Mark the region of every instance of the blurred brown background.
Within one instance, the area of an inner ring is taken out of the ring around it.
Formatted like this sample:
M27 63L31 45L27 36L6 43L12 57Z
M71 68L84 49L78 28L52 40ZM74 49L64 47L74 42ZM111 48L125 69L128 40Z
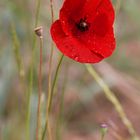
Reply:
M26 131L27 91L26 89L29 85L29 71L31 63L31 56L32 52L35 20L35 15L37 2L34 0L0 0L0 47L1 45L0 54L0 140L24 140L26 139L25 135ZM67 58L64 59L55 91L55 96L53 101L52 124L54 134L58 133L59 137L55 139L70 140L100 140L100 124L107 123L109 131L104 140L130 140L130 135L127 129L123 124L118 114L115 110L113 105L107 100L102 90L87 71L84 65L75 62ZM105 61L95 65L97 71L110 88L116 95L121 103L123 108L129 119L132 123L138 135L140 136L140 66L140 1L138 0L130 0L120 1L120 8L116 0L113 0L114 8L117 4L118 7L116 15L115 28L117 47L113 55ZM42 112L43 128L45 121L45 110L47 86L47 81L48 61L50 53L51 41L49 30L51 22L50 9L49 1L43 0L41 2L41 6L38 25L42 25L44 30L43 66L43 105ZM33 92L31 96L31 103L30 107L31 113L30 127L31 135L30 139L33 140L35 136L37 102L38 94L37 96L38 88L37 86L39 58L39 48L37 47L35 54L35 64L33 70ZM23 63L23 67L20 67L22 71L20 70L21 78L19 75L16 52L14 48L14 42L12 30L13 25L15 27L20 47L19 50L20 58ZM65 78L66 80L64 102L64 109L61 123L60 132L58 132L56 125L57 120L60 109L61 96ZM55 19L57 19L59 10L62 4L62 0L54 0L54 5ZM57 62L59 51L55 48L53 63L53 74L54 74ZM39 44L37 39L37 45ZM21 77L24 77L23 81Z

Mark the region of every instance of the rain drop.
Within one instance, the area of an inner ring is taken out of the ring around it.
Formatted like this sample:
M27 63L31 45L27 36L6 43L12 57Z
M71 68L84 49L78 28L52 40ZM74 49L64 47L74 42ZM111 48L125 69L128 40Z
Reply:
M80 57L76 56L73 58L77 61L80 59L78 58Z

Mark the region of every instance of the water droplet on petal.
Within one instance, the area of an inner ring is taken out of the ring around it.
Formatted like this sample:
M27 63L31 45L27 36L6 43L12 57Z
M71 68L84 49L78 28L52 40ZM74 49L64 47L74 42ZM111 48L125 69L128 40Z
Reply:
M73 58L77 61L80 59L78 58L80 57L76 56Z

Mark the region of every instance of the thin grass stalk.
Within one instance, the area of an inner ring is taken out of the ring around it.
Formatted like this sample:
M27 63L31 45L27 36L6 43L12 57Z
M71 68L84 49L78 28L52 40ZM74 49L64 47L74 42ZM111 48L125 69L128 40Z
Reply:
M58 76L58 75L60 68L61 65L64 57L63 53L62 55L61 53L59 61L58 62L58 63L55 74L53 81L52 87L51 90L51 94L48 106L48 111L50 112L51 111L52 103L54 92L55 87Z
M60 109L57 120L56 127L56 138L57 140L61 140L61 132L63 119L64 115L63 117L64 109L64 97L67 84L68 78L68 65L66 65L66 67L64 75L65 76L64 79L63 83L62 92L60 100Z
M41 4L41 0L37 0L37 5L35 18L35 27L38 25L39 17Z
M28 92L27 107L27 112L26 127L27 125L26 129L27 133L26 140L30 140L30 104L32 103L30 103L33 85L33 74L34 60L35 53L36 43L36 38L34 34L33 37L33 45L31 57L31 64L29 72L29 87ZM36 14L35 19L35 28L38 24L39 17L41 2L41 0L37 0Z
M51 12L51 20L53 24L54 21L54 17L53 4L53 0L50 0L50 4Z
M30 140L30 101L32 92L33 78L33 72L32 68L33 70L32 66L30 69L29 82L28 96L27 99L27 112L26 125L26 130L27 134L26 139L29 140Z
M51 43L51 50L49 62L49 66L48 79L48 97L47 104L47 108L48 110L49 103L49 99L51 95L51 84L52 78L51 80L52 68L52 62L53 58L54 46L52 41ZM50 4L51 14L51 23L55 22L54 21L54 17L53 4L53 0L50 0ZM46 112L47 112L47 111L46 110Z
M14 52L17 65L18 69L18 72L20 77L23 82L24 80L25 72L24 71L23 64L20 52L20 42L17 35L14 23L12 23L11 26L12 37L13 43L13 48Z
M121 0L116 0L115 8L116 16L119 12L121 7Z
M51 50L49 62L49 66L48 79L48 98L50 96L51 92L51 80L52 66L52 61L53 57L54 47L53 42L51 42ZM50 0L50 4L51 14L51 23L55 22L54 21L54 15L53 6L53 2L54 1ZM47 105L48 107L48 104Z
M52 68L52 61L53 57L54 47L53 42L51 42L51 52L49 62L49 66L48 79L48 96L47 105L47 109L48 111L49 101L49 100L51 96L51 84L52 78L51 80ZM53 2L54 1L50 0L50 4L51 14L51 23L55 22L54 21L54 15L53 6ZM47 115L47 114L46 113L46 115Z
M104 92L107 99L113 104L121 119L124 124L127 128L133 140L139 140L139 139L134 129L132 124L128 118L127 117L119 101L115 95L109 88L108 86L102 79L90 64L86 64L86 66L85 64L86 68L91 75L94 79L97 82Z
M40 57L39 68L38 83L38 104L37 117L37 121L36 136L36 140L40 140L41 136L41 104L42 90L42 53L43 43L43 39L44 38L40 37Z
M14 46L13 47L14 51L17 64L18 68L18 70L21 82L23 83L23 89L25 90L27 97L27 99L28 99L27 88L28 87L24 84L26 79L25 78L25 74L23 66L22 57L21 59L20 49L19 51L20 47L20 42L17 35L14 23L12 23L11 26L12 35L13 41ZM26 139L29 140L29 133L27 125L28 125L27 122L28 117L26 115ZM27 101L27 105L28 103L28 101Z
M52 138L51 134L48 132L51 132L51 129L49 125L49 116L51 109L52 105L52 101L55 87L57 79L59 74L58 75L60 68L60 67L62 63L64 57L65 56L61 54L60 58L58 62L58 64L56 68L55 76L54 77L52 86L51 91L51 92L48 97L47 104L47 108L46 121L45 126L42 137L42 140L44 140L46 132L47 132L49 138Z
M52 78L51 80L52 70L52 62L53 58L54 46L52 41L51 43L51 51L49 61L49 65L48 80L48 90L47 99L46 114L46 121L48 122L47 125L45 123L45 131L47 131L49 139L50 140L52 140L51 131L51 127L49 121L49 117L48 110L49 102L51 94L51 84ZM55 22L54 21L54 15L53 6L53 2L54 1L50 0L50 4L51 14L51 23ZM47 132L43 132L42 139L46 138L45 137L45 133Z

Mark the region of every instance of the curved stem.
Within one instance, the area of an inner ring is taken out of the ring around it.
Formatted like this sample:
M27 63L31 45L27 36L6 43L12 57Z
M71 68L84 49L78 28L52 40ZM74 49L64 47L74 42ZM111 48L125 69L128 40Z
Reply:
M119 101L115 95L109 88L108 86L97 73L92 66L93 65L87 64L85 65L88 71L95 80L103 90L107 99L113 104L121 119L124 124L127 128L132 137L133 140L138 140L138 138L134 129L131 122L130 122L125 113Z
M53 54L54 50L53 41L51 44L51 52L49 61L49 65L48 80L48 93L47 100L46 115L46 121L48 122L47 125L45 123L45 131L49 132L48 133L49 140L52 140L51 131L51 130L50 126L49 121L48 106L51 94L51 80L52 82L51 78L52 70L52 66ZM54 20L53 2L53 0L50 0L50 4L51 14L52 24ZM42 139L46 138L45 137L45 133L47 132L43 132Z
M47 131L49 132L47 132L49 136L48 136L50 139L51 135L50 133L49 135L50 130L51 130L49 126L49 115L51 110L52 102L54 91L54 90L58 76L58 75L60 68L60 67L62 63L62 61L64 57L64 55L61 55L56 69L55 75L53 80L52 89L51 87L51 92L48 96L47 104L47 108L46 121L45 126L42 137L42 140L44 140L46 132Z
M56 83L58 76L59 70L64 57L64 55L61 55L57 66L54 78L51 90L51 94L48 106L48 112L52 111L51 110L52 105L52 101L54 93L54 91Z
M65 67L64 75L64 79L62 85L63 85L62 90L62 92L60 96L61 96L60 99L60 104L59 105L60 111L59 111L56 123L56 130L55 137L57 140L61 140L63 138L61 138L62 124L64 120L64 115L63 117L64 113L64 97L67 86L68 78L68 71L69 67L68 62Z

